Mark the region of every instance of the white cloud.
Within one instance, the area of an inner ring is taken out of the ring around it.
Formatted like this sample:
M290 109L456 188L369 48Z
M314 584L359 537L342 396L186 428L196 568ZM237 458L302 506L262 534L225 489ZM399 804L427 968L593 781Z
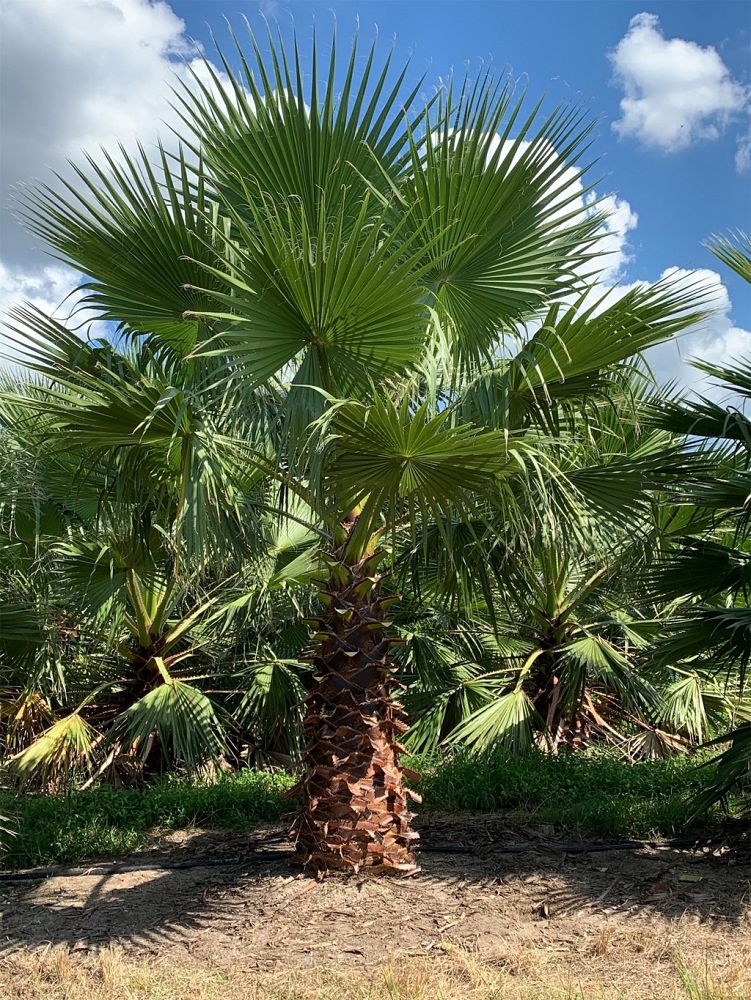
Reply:
M659 381L663 383L675 383L683 389L690 388L719 399L724 392L708 382L705 375L689 364L690 359L699 359L722 365L736 364L743 355L751 356L751 332L735 325L731 319L732 305L728 291L719 273L710 269L684 269L673 267L664 270L660 277L690 284L700 284L706 293L706 307L712 312L708 317L683 334L646 352L646 357ZM624 292L633 285L623 287Z
M749 90L734 80L716 49L678 38L666 39L661 31L658 16L648 13L639 13L631 19L627 32L610 55L616 78L625 91L620 103L622 117L612 124L619 136L635 137L647 145L668 152L677 152L702 139L717 139L733 116L743 110L749 99Z
M132 151L139 139L148 151L159 133L169 144L176 142L168 126L179 122L170 106L171 86L191 79L191 69L205 80L208 76L199 47L186 36L184 23L163 0L64 0L25 0L3 5L3 30L0 39L0 125L3 137L0 166L3 183L1 214L0 306L2 312L27 298L52 312L76 284L77 276L70 269L50 264L37 243L13 217L17 187L38 180L55 183L50 171L68 172L67 159L81 160L82 149L97 155L101 145L115 152L119 142Z
M597 201L595 208L608 212L608 217L601 228L602 235L596 247L597 251L602 254L605 268L599 278L602 283L611 284L618 280L625 266L633 258L628 250L628 235L638 225L638 216L627 200L618 198L615 194L608 194ZM591 201L597 200L592 196Z
M117 141L132 149L138 137L148 148L159 131L169 133L161 124L164 119L176 121L168 103L175 74L185 80L189 74L188 66L201 67L200 50L186 37L184 22L162 0L65 0L27 0L3 5L2 60L0 69L3 185L3 256L12 267L38 258L35 244L9 216L11 188L36 179L50 180L50 169L65 170L68 157L79 160L82 149L95 152L100 144L114 148Z
M25 351L29 346L24 337L25 324L8 315L12 308L30 303L70 329L88 337L106 337L109 331L108 324L94 319L94 313L80 306L81 294L75 290L82 277L72 269L62 264L45 265L37 269L25 270L18 268L9 268L0 261L0 316L9 324L5 330L0 330L0 368L6 368L9 364L22 363Z
M76 279L76 274L70 268L60 265L50 265L35 271L27 272L17 269L11 270L0 262L0 312L5 315L15 303L22 299L52 314L67 313L65 302Z
M740 174L751 170L751 126L745 133L741 133L738 137L735 158L736 169Z

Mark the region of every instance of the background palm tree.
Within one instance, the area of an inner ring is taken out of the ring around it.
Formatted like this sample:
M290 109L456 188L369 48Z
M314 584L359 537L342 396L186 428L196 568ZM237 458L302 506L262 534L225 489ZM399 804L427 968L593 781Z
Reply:
M676 613L666 623L659 655L675 672L673 696L664 709L692 727L699 740L715 734L714 744L731 744L720 756L716 784L698 804L699 809L723 797L733 788L748 791L751 778L751 706L744 696L748 663L751 656L751 610L748 591L751 580L751 535L749 531L749 499L751 495L751 420L746 413L746 403L751 397L751 358L726 366L694 361L694 366L716 381L715 388L725 392L727 403L705 396L666 399L654 405L649 413L652 422L676 434L686 436L690 446L702 455L705 467L683 484L678 502L690 513L652 575L653 592L676 602ZM745 233L713 238L708 248L746 280L751 282L751 242ZM728 702L728 692L735 694L731 720L740 724L729 732L727 718L722 709Z
M169 372L140 339L125 354L106 342L85 344L37 314L34 321L47 327L48 337L37 345L36 364L46 365L51 385L7 390L0 409L5 426L3 531L4 651L9 670L3 677L5 739L15 773L47 785L69 780L71 767L123 777L172 762L192 769L223 750L226 756L228 710L235 708L230 743L237 753L237 735L279 728L278 715L287 716L275 743L298 740L293 712L279 710L300 697L300 685L287 683L286 700L282 692L286 657L274 655L274 643L309 604L290 601L291 590L308 582L316 563L307 553L316 534L288 518L281 523L264 509L265 486L253 475L218 476L205 442L188 438L193 417L206 425L215 417L210 398L186 391L187 374L172 363ZM116 428L116 415L128 401L133 407L127 419L165 409L166 399L175 399L181 427L188 428L181 443L161 434L153 419L135 435L139 449L121 443L129 434ZM253 700L245 699L248 644L254 645L258 682ZM102 410L110 415L100 438L92 431L91 418ZM255 418L236 406L227 411L245 430ZM203 448L201 466L194 476L192 447ZM52 720L56 726L38 744L28 745ZM226 697L209 699L206 688L223 689ZM221 504L206 500L216 489Z

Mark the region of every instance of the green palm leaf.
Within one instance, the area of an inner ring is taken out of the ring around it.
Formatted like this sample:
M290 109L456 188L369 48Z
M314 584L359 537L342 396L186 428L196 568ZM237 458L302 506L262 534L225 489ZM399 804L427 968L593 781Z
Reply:
M499 744L507 746L517 752L522 753L531 748L533 729L540 721L532 703L527 695L521 687L516 688L496 698L489 704L476 711L450 734L449 739L451 743L464 742L479 753Z
M314 384L335 392L387 374L398 373L420 355L429 318L416 277L414 255L396 233L384 228L383 219L372 218L367 197L362 202L350 232L344 231L343 215L332 215L323 196L319 196L320 212L316 230L309 226L304 204L296 199L276 204L263 197L260 206L249 205L254 225L247 224L237 213L233 218L244 245L224 261L226 273L212 268L213 275L223 276L231 292L212 294L224 311L201 314L224 325L223 334L200 354L230 352L254 383L261 383L282 372L292 362L298 384Z
M715 256L732 269L742 278L751 283L751 238L744 231L739 231L728 236L713 236L707 245L710 250Z
M321 82L319 49L314 37L309 88L305 86L299 52L295 43L291 67L283 47L269 34L270 56L267 60L249 27L250 46L255 63L253 67L243 46L235 38L236 56L241 69L238 74L223 53L219 52L229 83L227 87L206 61L207 80L195 72L191 81L175 93L185 124L196 133L196 152L201 151L223 199L236 220L251 208L250 202L296 200L302 207L309 230L318 231L324 192L329 216L350 219L358 214L364 198L370 189L389 194L388 176L398 170L408 140L405 113L421 89L421 79L410 91L403 88L407 65L391 75L392 54L378 66L375 42L362 65L356 36L348 56L342 85L338 86L337 47L333 40L328 67Z
M391 525L404 515L409 523L421 521L426 529L429 521L439 524L455 510L471 511L478 495L489 495L505 478L522 475L527 461L534 463L534 449L528 442L515 440L495 431L481 431L469 425L453 425L448 409L431 416L425 403L413 413L407 400L398 405L386 398L371 404L342 401L333 405L321 422L323 446L321 472L325 495L334 496L339 509L348 510L364 507L358 523L358 532L366 533L377 525L381 512L386 512Z
M172 759L182 762L190 772L199 765L220 755L224 744L223 731L211 702L205 694L194 686L171 677L167 672L163 662L156 658L164 680L131 706L116 719L109 739L122 741L124 745L134 747L144 760L152 746L152 737L157 736L165 756L169 751Z
M573 159L585 148L591 128L577 111L562 109L553 113L537 130L533 130L538 108L523 119L523 97L514 101L509 86L499 86L488 72L473 86L466 79L455 94L454 86L410 128L411 162L399 189L407 215L416 232L424 233L427 286L430 290L439 326L460 358L471 360L491 356L500 332L510 333L515 323L538 309L547 296L561 296L579 280L601 217L586 211L576 186L585 171L570 167Z
M192 348L198 335L198 323L194 316L185 317L186 311L199 309L207 300L194 290L200 275L205 284L206 276L195 261L214 262L212 247L218 216L208 198L202 165L189 167L181 150L171 163L161 146L159 167L154 169L142 147L136 157L121 150L120 163L105 153L105 166L88 157L88 173L74 165L78 187L59 177L63 192L46 185L26 194L24 216L30 228L56 250L61 259L92 277L81 286L85 293L80 306L94 309L99 318L126 325L135 332L158 335L159 341L183 355Z

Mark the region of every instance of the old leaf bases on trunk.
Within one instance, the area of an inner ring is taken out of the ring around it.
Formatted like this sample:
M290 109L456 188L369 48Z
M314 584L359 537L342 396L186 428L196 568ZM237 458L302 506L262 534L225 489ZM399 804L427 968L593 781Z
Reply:
M384 553L378 550L353 560L348 559L346 541L330 556L330 574L319 594L322 606L322 616L314 620L319 647L313 657L316 685L307 698L305 720L305 773L291 794L300 795L303 801L292 830L301 861L319 870L368 868L380 872L409 873L418 870L413 851L418 834L411 829L408 796L418 797L404 787L403 776L415 776L399 764L399 756L405 749L397 740L408 727L402 719L403 710L390 696L396 682L388 651L398 640L386 638L385 608L396 598L383 596L379 590L383 576L375 570ZM356 520L352 517L344 526L348 533Z

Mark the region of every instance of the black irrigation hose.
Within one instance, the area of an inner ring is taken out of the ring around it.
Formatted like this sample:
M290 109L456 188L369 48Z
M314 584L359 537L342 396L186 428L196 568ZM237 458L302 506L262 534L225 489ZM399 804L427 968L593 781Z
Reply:
M269 862L269 855L256 852L237 855L224 855L208 857L194 857L179 861L145 861L141 863L114 863L86 867L66 868L59 867L30 869L0 873L0 884L19 881L43 880L52 877L62 878L99 875L109 875L142 871L167 871L206 867L263 864ZM488 847L483 849L454 844L423 845L420 850L424 853L451 854L520 854L528 852L540 852L549 854L568 855L615 851L633 851L645 848L698 848L722 842L722 836L702 840L691 838L675 838L667 840L632 840L615 843L584 843L570 844L546 843L537 841Z
M616 851L632 851L648 848L664 849L669 848L699 848L723 842L725 838L718 836L701 840L694 838L676 838L661 840L631 840L613 843L589 842L570 844L562 844L554 842L531 841L523 843L500 846L489 846L483 850L460 845L422 845L420 851L425 852L465 854L497 853L504 854L516 854L532 852L561 855L572 855L590 853Z
M0 873L0 885L5 882L40 880L53 877L60 878L119 874L123 873L145 871L178 870L200 867L229 866L248 863L259 860L250 855L227 855L209 858L193 858L182 861L172 862L115 863L85 867L67 868L26 869L15 872Z

